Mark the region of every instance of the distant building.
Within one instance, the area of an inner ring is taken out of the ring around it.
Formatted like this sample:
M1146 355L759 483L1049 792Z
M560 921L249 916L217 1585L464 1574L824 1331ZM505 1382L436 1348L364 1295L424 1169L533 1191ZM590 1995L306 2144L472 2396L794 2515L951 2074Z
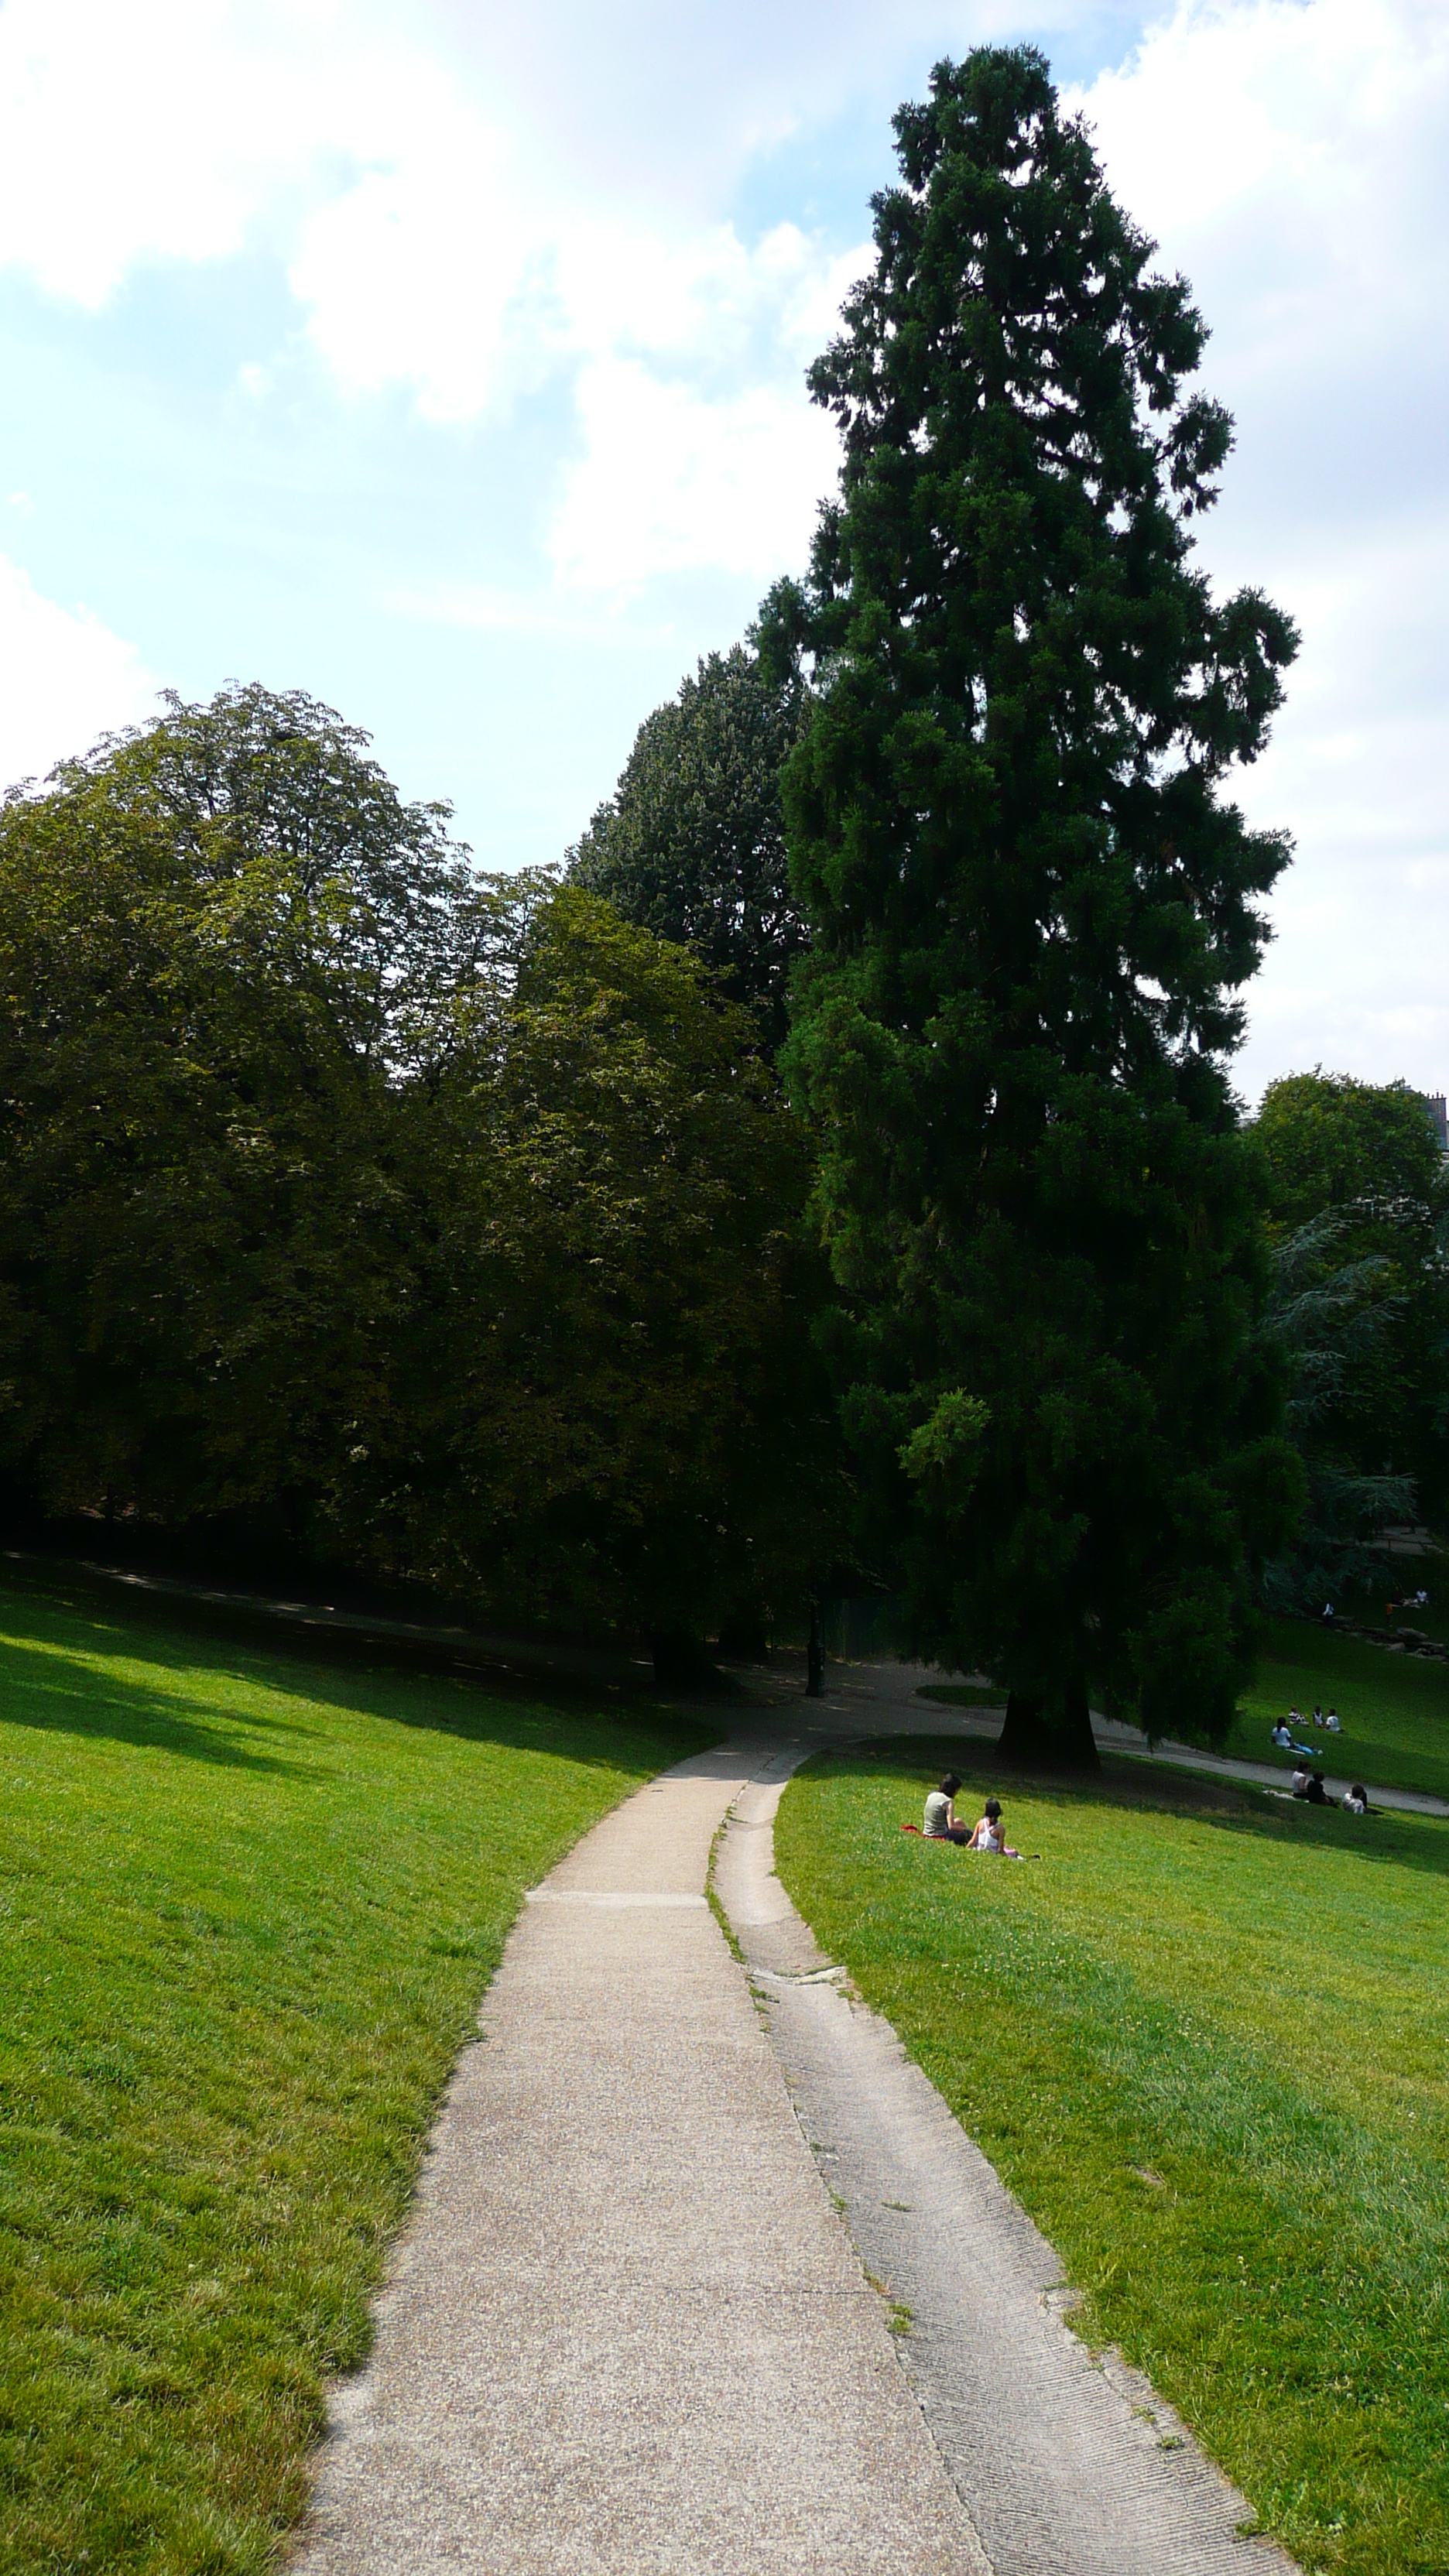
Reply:
M1434 1131L1441 1152L1449 1155L1449 1111L1446 1107L1446 1098L1444 1094L1424 1095L1430 1123Z

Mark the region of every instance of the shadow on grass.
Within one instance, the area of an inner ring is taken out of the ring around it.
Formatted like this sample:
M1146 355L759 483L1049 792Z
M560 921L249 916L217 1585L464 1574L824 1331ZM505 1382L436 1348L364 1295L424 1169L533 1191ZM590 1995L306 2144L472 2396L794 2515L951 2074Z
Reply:
M816 1757L810 1767L838 1776L900 1776L903 1788L902 1824L919 1822L924 1791L951 1768L968 1780L957 1809L963 1813L975 1789L1063 1806L1088 1804L1170 1814L1220 1830L1286 1846L1347 1850L1355 1859L1410 1868L1449 1878L1449 1820L1378 1809L1362 1819L1283 1800L1250 1784L1218 1780L1135 1759L1105 1757L1098 1779L1064 1778L1015 1772L999 1762L994 1745L982 1739L923 1736L866 1741Z
M322 1708L512 1749L554 1750L565 1725L569 1760L583 1767L616 1768L627 1736L647 1768L658 1736L668 1757L685 1729L701 1746L718 1738L719 1724L613 1682L515 1670L460 1648L457 1638L404 1639L326 1628L299 1630L281 1619L240 1606L133 1595L70 1567L56 1576L7 1569L0 1590L0 1626L7 1593L34 1635L0 1645L0 1721L102 1737L237 1767L304 1778L322 1774L237 1740L265 1728L305 1736L307 1725L250 1709L232 1719L203 1701L92 1670L87 1656L126 1656L181 1675L203 1672ZM576 1740L584 1728L601 1733L597 1747Z
M238 1739L254 1728L282 1722L247 1716L232 1733L224 1718L201 1702L90 1669L82 1654L69 1654L55 1643L34 1644L0 1640L0 1725L107 1739L133 1747L159 1750L228 1767L300 1779L313 1776L306 1766L254 1748Z

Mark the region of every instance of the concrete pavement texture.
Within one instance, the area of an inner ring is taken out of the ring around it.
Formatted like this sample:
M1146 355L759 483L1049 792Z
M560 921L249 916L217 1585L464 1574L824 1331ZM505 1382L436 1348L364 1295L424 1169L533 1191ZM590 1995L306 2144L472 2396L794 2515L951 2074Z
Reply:
M758 1990L802 2126L862 2259L910 2323L898 2347L924 2416L997 2576L1240 2576L1247 2567L1287 2574L1291 2564L1276 2547L1239 2536L1252 2512L1146 2380L1114 2354L1093 2355L1066 2323L1074 2302L1059 2261L882 2018L868 2009L819 1949L773 1870L773 1820L783 1784L758 1775L737 1799L717 1855L716 1886Z
M761 1756L735 1747L688 1761L625 1804L584 1839L525 1908L452 2086L366 2371L339 2394L299 2568L308 2576L438 2576L444 2571L774 2576L810 2569L850 2576L989 2576L989 2565L921 2416L873 2291L815 2169L749 1988L703 1898L712 1837Z
M824 1705L803 1725L742 1738L677 1766L585 1836L525 1907L446 2100L364 2371L337 2392L297 2576L536 2576L796 2576L1204 2576L1289 2563L1234 2533L1248 2510L1140 2381L1094 2361L1062 2323L1059 2266L885 2025L846 1994L773 1875L772 1814L782 1783L842 1713ZM749 1966L741 1970L705 1900L711 1845L728 1813L719 1884ZM915 2311L911 2335L892 2339L890 2301Z

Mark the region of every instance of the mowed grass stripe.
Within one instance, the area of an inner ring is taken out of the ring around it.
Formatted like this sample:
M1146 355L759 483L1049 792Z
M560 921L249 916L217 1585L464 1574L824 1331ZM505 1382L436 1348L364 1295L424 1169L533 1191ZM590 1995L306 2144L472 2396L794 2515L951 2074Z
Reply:
M7 2576L118 2569L162 2576L224 2576L271 2567L304 2497L306 2453L322 2428L324 2379L359 2360L389 2238L404 2213L436 2103L526 1885L637 1782L708 1739L684 1721L506 1701L463 1679L329 1666L166 1631L87 1594L5 1587L0 1596L0 2561Z
M927 1847L901 1834L933 1772L971 1757L958 1738L813 1765L785 1795L776 1836L779 1871L827 1950L844 1960L1053 2243L1087 2298L1090 2329L1148 2371L1302 2562L1386 2576L1449 2568L1449 2370L1446 2043L1449 2039L1449 1826L1417 1818L1350 1822L1225 1791L1196 1806L1162 1773L1134 1781L1128 1765L1100 1791L1004 1791L1013 1841L1045 1858L1022 1867Z

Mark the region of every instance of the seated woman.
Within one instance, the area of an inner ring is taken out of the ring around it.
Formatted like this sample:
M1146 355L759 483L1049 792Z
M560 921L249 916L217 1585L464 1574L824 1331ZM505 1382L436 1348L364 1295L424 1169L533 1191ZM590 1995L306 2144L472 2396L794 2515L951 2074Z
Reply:
M954 1797L962 1785L960 1775L949 1771L942 1779L939 1787L926 1796L922 1831L925 1838L946 1839L958 1845L966 1845L969 1839L968 1829L957 1821L954 1814Z
M1369 1811L1367 1790L1363 1784L1355 1783L1350 1786L1342 1801L1343 1808L1352 1815L1366 1816Z
M1004 1857L1021 1858L1021 1853L1005 1843L1000 1804L993 1796L985 1802L984 1813L970 1836L967 1847L974 1850L988 1851Z

